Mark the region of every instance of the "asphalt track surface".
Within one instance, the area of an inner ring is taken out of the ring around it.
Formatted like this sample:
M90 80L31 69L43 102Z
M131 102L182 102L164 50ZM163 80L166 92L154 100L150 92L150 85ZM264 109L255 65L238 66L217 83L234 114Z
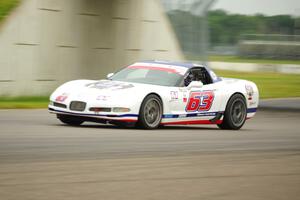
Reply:
M48 114L47 110L0 110L0 199L119 199L179 199L240 199L299 199L300 195L300 112L291 112L259 111L254 118L246 122L245 126L240 131L228 131L220 130L215 126L167 126L157 130L150 130L126 129L108 125L102 125L87 123L80 127L72 127L61 124L54 115Z

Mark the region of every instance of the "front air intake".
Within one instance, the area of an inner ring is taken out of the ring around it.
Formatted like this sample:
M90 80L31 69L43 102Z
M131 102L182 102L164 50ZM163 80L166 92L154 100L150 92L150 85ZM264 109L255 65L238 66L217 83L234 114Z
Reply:
M84 111L86 106L86 103L85 102L77 101L72 101L70 105L70 110L77 111Z
M66 105L61 103L53 102L53 106L63 108L67 108L67 106Z

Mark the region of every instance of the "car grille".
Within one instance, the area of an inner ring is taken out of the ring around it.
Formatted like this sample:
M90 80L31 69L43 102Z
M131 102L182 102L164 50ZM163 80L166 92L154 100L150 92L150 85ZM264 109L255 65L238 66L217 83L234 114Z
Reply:
M70 105L70 110L77 111L84 111L86 106L86 103L85 102L77 101L72 101Z
M106 107L92 107L88 110L92 111L97 112L111 112L112 108Z

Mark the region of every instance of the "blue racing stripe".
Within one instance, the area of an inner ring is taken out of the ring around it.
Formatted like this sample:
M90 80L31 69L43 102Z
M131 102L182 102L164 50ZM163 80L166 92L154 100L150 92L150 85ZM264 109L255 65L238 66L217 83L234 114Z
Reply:
M167 114L163 115L163 118L181 118L196 117L211 116L216 116L218 112L203 112L201 113L193 113L179 114L181 115L177 114Z
M247 113L253 113L257 111L257 108L248 108L247 111Z
M117 115L109 114L111 115L107 114L109 115L97 114L91 114L79 113L75 113L66 111L62 111L56 110L52 108L49 108L49 111L60 112L60 113L71 114L76 115L76 114L84 116L95 116L110 117L138 117L138 115L136 114L129 114Z
M199 113L194 113L178 114L165 114L161 117L164 118L182 118L197 117L214 116L215 116L219 113L225 113L223 112L201 112ZM131 114L115 115L111 114L106 115L100 114L94 114L76 113L66 111L62 111L56 110L52 108L49 108L50 111L52 111L69 114L75 114L86 116L90 116L115 117L137 117L140 115L136 114ZM257 108L249 108L248 110L247 108L247 113L253 113L257 111Z

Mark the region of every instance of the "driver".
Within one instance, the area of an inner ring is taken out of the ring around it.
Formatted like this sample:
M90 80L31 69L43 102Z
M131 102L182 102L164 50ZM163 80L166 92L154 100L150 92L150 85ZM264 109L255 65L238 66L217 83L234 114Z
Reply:
M194 80L194 76L192 72L190 72L184 80L184 85L187 86Z

